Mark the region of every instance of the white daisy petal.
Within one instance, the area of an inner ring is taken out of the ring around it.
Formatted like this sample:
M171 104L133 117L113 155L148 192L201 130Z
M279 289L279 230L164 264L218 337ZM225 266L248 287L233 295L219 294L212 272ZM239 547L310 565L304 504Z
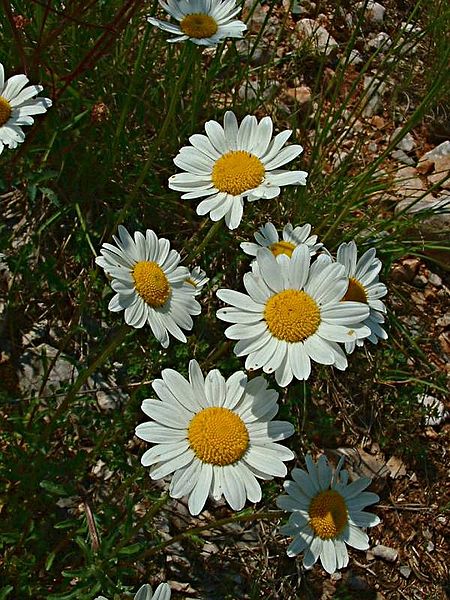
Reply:
M300 153L301 147L296 145L281 149L292 132L283 132L271 140L273 124L269 117L264 117L259 124L255 116L246 115L239 126L234 112L227 111L224 116L223 128L218 122L211 120L205 123L205 135L195 134L189 138L192 145L181 148L173 163L185 172L169 177L169 187L182 193L182 199L190 199L212 196L198 205L197 214L202 215L210 213L210 217L214 222L223 218L229 229L236 229L242 220L245 198L249 201L274 198L280 194L282 185L306 184L306 173L299 171L272 171L276 166L290 161ZM232 35L232 30L239 37L244 26L237 21L226 26L221 24L216 38L192 39L193 42L201 45L216 44L222 34ZM199 0L196 12L196 19L208 14L215 19L217 14L213 9L213 4L224 0ZM189 7L194 11L193 4L180 6L180 11L185 10Z
M213 468L211 464L203 463L199 472L199 477L189 497L188 506L192 515L196 515L200 513L203 508L208 496L212 480Z
M262 368L265 373L275 372L276 382L283 387L289 384L294 377L299 380L307 380L311 372L311 361L327 365L333 365L342 371L348 366L345 354L337 344L355 342L370 335L371 331L369 324L364 321L370 317L370 308L363 302L341 301L349 280L343 275L345 267L331 262L331 258L317 258L311 265L311 247L304 242L291 246L281 246L280 252L277 245L286 244L286 239L279 243L279 236L272 224L266 224L255 237L262 247L256 251L256 260L252 264L252 271L243 277L247 294L231 290L222 289L217 292L219 298L233 307L218 309L217 318L236 324L226 329L225 334L228 338L237 341L234 351L237 356L246 356L245 368L251 370ZM308 224L294 234L307 240L311 229ZM287 238L294 235L291 225L282 234ZM316 237L311 235L315 245ZM287 247L291 254L285 252Z
M122 225L118 227L118 237L113 236L116 246L108 243L102 246L101 254L95 261L112 277L111 286L118 293L109 304L110 310L114 312L124 311L125 322L136 328L141 328L148 322L154 335L164 348L169 345L169 333L181 342L186 342L186 338L181 329L192 329L192 315L200 314L200 306L194 297L191 286L184 284L189 274L188 268L179 266L180 256L175 250L170 250L170 242L165 238L158 239L153 230L147 230L145 236L140 232L135 232L134 239Z
M231 375L226 381L217 369L213 370L204 378L197 362L193 359L189 365L189 381L173 369L164 369L161 379L154 380L153 387L160 399L146 399L141 408L153 420L136 426L136 436L157 445L145 452L141 460L144 466L148 466L152 479L159 479L172 474L169 492L172 497L188 496L188 506L191 514L200 514L209 495L217 499L223 495L233 510L242 510L247 499L251 502L260 502L262 492L256 478L266 479L287 474L284 462L295 457L291 450L277 443L293 434L295 430L291 424L280 421L271 422L278 409L278 393L267 388L267 383L262 376L249 381L241 370Z
M20 126L28 126L33 124L34 120L31 115L42 114L53 104L49 98L36 98L35 96L43 90L42 86L38 85L32 85L25 87L28 82L28 78L22 74L14 75L5 81L3 65L0 65L0 155L6 145L11 149L16 148L18 144L23 143L25 135Z
M284 485L287 496L280 496L277 500L278 507L291 513L288 523L281 528L281 533L294 538L287 550L288 556L294 556L300 552L305 552L303 563L306 568L311 568L319 557L325 570L330 574L348 565L348 554L345 544L361 550L368 549L368 536L357 526L370 527L379 524L379 518L375 515L355 509L373 502L375 495L360 490L367 486L368 480L363 478L363 482L358 486L348 485L348 473L341 470L343 459L339 463L334 474L325 456L321 456L316 464L311 457L307 455L305 459L308 471L297 469L292 470L293 481L286 481Z
M335 546L333 541L328 539L323 541L322 551L320 555L321 563L327 573L331 574L335 573L336 568L336 557Z
M232 20L241 10L241 6L236 6L235 0L192 0L188 2L181 0L176 4L170 1L166 3L160 0L160 5L168 14L180 22L180 26L178 27L151 17L146 17L149 22L163 30L177 35L167 40L169 43L188 39L195 44L202 46L214 46L221 42L228 37L240 38L246 29L246 25L240 21Z
M382 318L387 309L380 299L388 293L385 285L379 282L378 277L382 265L380 260L376 257L376 251L373 247L368 250L358 259L358 252L356 244L352 242L340 244L337 253L337 261L344 265L346 275L348 279L348 288L341 304L345 307L353 301L364 302L370 309L370 318L364 321L365 325L369 327L370 331L368 338L372 343L377 343L379 339L388 339L385 330L378 325L378 319ZM346 345L346 349L353 351L354 345ZM363 345L363 341L357 345Z

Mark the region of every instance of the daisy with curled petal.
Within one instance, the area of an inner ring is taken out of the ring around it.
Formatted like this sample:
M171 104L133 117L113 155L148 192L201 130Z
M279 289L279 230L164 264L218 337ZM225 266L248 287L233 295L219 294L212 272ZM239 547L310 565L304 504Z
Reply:
M307 224L293 228L291 223L286 224L283 229L281 241L275 227L270 221L263 226L254 235L257 243L242 242L240 246L245 253L251 256L256 256L257 252L261 247L268 247L274 255L285 254L290 258L295 248L301 244L306 244L309 248L312 257L322 247L322 243L317 243L317 235L310 236L311 229L311 225Z
M190 273L188 278L186 280L187 283L194 287L194 295L196 296L200 294L202 289L209 280L210 279L206 276L206 272L199 267L200 266L195 266Z
M193 322L191 316L199 314L201 309L195 298L195 288L186 282L190 272L187 268L179 266L180 254L174 250L170 250L170 242L164 238L158 238L152 230L148 229L145 235L136 231L133 239L124 226L119 226L119 237L112 236L116 245L103 243L100 256L96 258L96 263L104 269L112 278L111 287L117 293L111 300L108 307L113 312L125 311L125 323L138 329L148 323L159 342L166 348L169 344L169 333L181 342L187 342L182 329L192 330Z
M368 537L360 528L373 527L380 523L378 516L364 511L364 507L379 501L379 497L374 493L362 491L371 483L370 479L362 477L348 485L348 472L341 469L343 462L342 457L334 473L323 454L315 464L309 454L305 458L307 470L293 469L292 474L293 480L284 481L284 487L288 495L278 497L277 502L278 507L291 513L287 524L281 527L280 532L293 538L287 550L287 554L292 557L305 551L303 562L305 568L310 569L319 558L325 570L331 574L336 570L347 566L349 560L346 544L356 549L365 550L369 548Z
M180 23L176 25L147 16L148 22L175 36L166 41L175 42L190 40L197 45L208 46L214 46L221 43L226 37L241 38L248 27L242 21L233 18L241 11L241 6L236 6L235 0L170 0L166 2L159 0L159 5L172 17Z
M188 497L188 506L192 515L200 514L209 495L218 500L223 496L233 510L242 510L247 499L251 502L260 502L261 490L257 478L268 480L275 476L284 477L287 471L283 461L291 460L294 456L292 451L276 442L294 434L294 427L289 422L271 421L278 411L278 392L267 388L267 383L263 377L257 377L249 381L243 372L236 372L226 380L217 369L211 371L204 377L197 362L192 359L189 364L189 381L175 370L165 369L162 373L162 379L153 381L152 386L159 399L143 400L142 409L152 420L137 426L136 435L142 439L155 445L144 453L141 460L142 464L150 467L150 476L156 480L173 473L169 493L174 498Z
M278 168L297 157L304 149L299 145L292 145L282 149L292 132L288 130L281 132L272 139L273 125L271 117L265 117L258 123L256 117L247 115L239 126L234 112L226 111L224 118L224 126L213 120L206 122L205 127L206 135L196 134L188 138L192 145L183 147L174 160L175 165L186 171L169 177L169 188L184 192L182 199L190 199L208 197L197 206L197 214L204 215L208 213L213 221L217 221L224 217L227 226L231 229L237 228L241 221L243 212L244 198L253 201L263 198L270 199L280 195L282 185L306 185L307 172L301 171L286 171Z
M375 248L368 249L358 260L358 253L356 243L352 241L348 243L342 243L338 248L336 261L345 266L345 273L349 281L348 289L342 299L344 301L357 301L366 303L370 309L370 314L364 322L370 329L370 334L367 339L376 345L379 339L387 339L387 333L381 326L385 320L386 306L381 300L387 293L387 287L379 281L379 275L382 265L381 261L377 258ZM365 343L362 339L355 342L346 343L345 348L348 353L352 353L356 345L361 346Z
M294 377L300 380L308 379L311 372L311 361L327 365L333 365L342 370L348 366L345 354L337 344L369 335L370 330L361 323L370 314L367 305L357 302L340 302L348 285L343 266L332 262L328 256L322 254L310 265L310 248L302 243L294 250L290 259L284 253L275 257L267 247L258 250L253 272L244 274L244 284L247 294L225 289L218 290L217 296L232 307L219 309L217 313L218 318L234 324L224 332L229 339L239 340L234 349L236 356L247 356L245 366L248 370L262 368L267 373L275 372L276 381L281 386L287 386Z
M171 596L171 589L167 583L161 583L157 588L153 594L151 586L148 584L144 584L138 591L134 596L134 600L170 600ZM103 596L99 596L94 600L108 600Z
M47 98L35 98L44 88L40 85L35 85L27 86L28 78L23 74L11 76L5 83L3 66L0 62L0 155L6 145L12 149L24 141L25 135L21 127L25 125L32 125L34 122L33 115L45 113L52 104L51 100Z

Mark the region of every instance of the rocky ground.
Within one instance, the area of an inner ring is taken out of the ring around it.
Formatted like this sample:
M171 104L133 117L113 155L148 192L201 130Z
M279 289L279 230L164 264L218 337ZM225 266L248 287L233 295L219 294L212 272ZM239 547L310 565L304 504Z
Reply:
M432 413L422 421L417 434L428 450L430 473L390 452L385 454L376 441L361 435L355 450L350 450L351 435L343 429L341 446L326 451L332 460L343 453L356 474L374 477L374 489L382 499L376 510L383 523L371 532L372 548L365 553L353 551L349 569L329 577L319 567L304 573L299 562L285 557L284 542L274 531L279 520L228 525L213 533L205 531L197 545L185 538L170 546L166 562L160 568L173 589L193 598L223 598L217 589L233 589L236 598L252 598L251 589L256 582L267 598L293 598L418 599L443 600L450 593L448 567L448 454L450 401L439 392L416 396L417 404L431 407ZM435 242L436 250L421 256L406 255L394 264L388 278L391 308L412 338L417 339L426 361L445 378L450 372L449 254L440 247L447 241L450 229L450 145L447 118L445 114L431 115L395 144L382 171L375 176L385 183L372 200L383 203L387 214L416 214L414 225L418 238ZM268 15L269 5L256 6L249 22L251 36L237 46L244 56L256 44L251 60L256 75L234 91L240 98L251 98L262 93L275 116L291 113L293 105L301 114L313 116L317 107L314 95L314 76L291 74L287 68L293 43L309 42L312 65L316 57L327 60L327 78L331 81L357 15L354 5L348 4L348 10L323 2L283 0L274 10L259 42L257 37ZM15 318L5 311L6 298L15 276L2 261L0 265L0 335L5 341L0 358L0 387L25 399L39 388L44 398L77 376L76 359L60 348L65 325L52 322L43 301L40 319L32 325L24 319L19 338L10 339L8 319ZM408 109L403 105L393 112L385 98L392 92L392 81L377 81L375 70L368 70L355 96L366 95L366 103L358 119L351 121L351 111L343 115L345 138L323 168L328 171L338 168L351 154L357 140L364 136L357 158L365 164L377 158L397 136ZM406 10L393 0L382 3L369 1L362 34L349 58L349 83L374 50L388 50L400 26L406 38L412 33L420 34L420 26L405 24ZM121 390L114 378L97 375L88 381L85 391L94 395L101 411L113 410L127 399L127 390ZM201 527L212 518L207 512L196 521L189 518L185 505L173 500L158 527L166 538L182 533L187 524ZM14 192L1 198L2 215L14 230L17 247L26 243L28 224L15 212ZM268 70L263 88L258 72L274 46L279 62ZM99 482L99 488L114 475L100 462L92 474ZM79 498L61 500L63 509L77 513L87 510ZM411 92L409 111L417 100ZM422 52L420 48L406 48L405 52ZM220 519L222 508L218 507L213 516ZM246 0L247 11L254 5L253 0ZM137 515L147 507L136 506Z

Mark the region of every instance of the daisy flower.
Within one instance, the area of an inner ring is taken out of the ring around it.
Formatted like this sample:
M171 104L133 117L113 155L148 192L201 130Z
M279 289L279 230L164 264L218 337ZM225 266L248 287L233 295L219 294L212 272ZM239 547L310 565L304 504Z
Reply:
M343 266L332 262L328 256L322 254L310 265L310 248L302 243L294 250L290 259L284 253L275 257L267 247L259 249L253 271L244 275L244 284L247 294L225 289L218 290L217 296L232 307L219 309L217 313L218 318L234 324L224 332L229 339L239 340L234 349L236 356L247 356L245 367L249 370L261 368L267 373L275 372L276 381L281 386L287 386L294 377L300 380L307 380L311 371L311 360L326 365L333 365L343 371L347 366L346 356L338 344L370 335L370 329L361 323L369 314L368 306L359 302L340 302L348 285Z
M133 239L124 226L119 226L119 237L112 236L116 245L103 243L100 256L96 258L96 263L104 269L106 273L112 277L111 287L116 293L107 307L114 312L125 311L125 323L138 329L148 323L159 342L166 348L169 344L169 333L181 342L186 342L186 338L181 329L192 330L193 322L191 316L199 314L201 309L195 298L195 287L185 282L189 277L189 269L179 266L180 254L174 250L170 250L170 242L166 239L157 237L153 230L147 229L145 236L140 232L135 232Z
M29 80L24 74L14 75L5 81L3 65L0 62L0 155L6 145L12 150L25 140L25 135L21 127L25 125L32 125L34 122L33 115L45 113L52 104L51 100L47 98L35 98L44 88L40 85L34 85L26 86Z
M348 278L349 283L347 291L343 297L342 301L356 301L365 303L369 306L370 312L364 324L370 328L370 334L367 339L376 345L379 339L387 339L387 333L381 326L385 320L386 306L380 299L388 293L385 285L379 282L378 276L382 266L381 262L376 256L375 248L368 249L358 260L357 255L358 253L356 243L352 241L340 245L337 252L337 262L345 266L345 274ZM363 346L363 339L346 343L345 348L348 353L352 353L356 345Z
M202 289L209 280L210 279L206 276L206 272L197 266L192 269L189 276L186 280L187 283L194 287L194 294L195 296L200 294Z
M275 476L284 477L287 471L283 461L291 460L294 456L292 451L276 442L294 434L294 427L289 422L271 421L278 411L278 392L267 388L267 383L263 377L257 377L248 382L244 372L236 372L225 380L218 370L212 370L204 377L197 362L192 359L189 364L189 381L175 370L165 369L162 373L162 378L153 382L152 386L159 399L144 400L142 410L153 420L136 426L136 436L155 445L143 454L141 461L144 466L149 466L151 478L157 480L173 473L169 490L170 495L175 498L188 497L188 506L192 515L200 514L209 495L218 500L223 496L233 510L242 510L247 499L251 502L260 502L261 490L257 478L268 480Z
M151 586L148 584L143 585L134 596L134 600L170 600L171 594L171 589L167 583L161 583L157 588L153 594ZM103 596L99 596L94 600L108 600Z
M295 248L301 244L306 244L309 248L312 257L322 247L322 243L317 243L317 235L310 236L311 229L311 225L307 224L293 228L291 223L286 224L283 229L281 241L275 227L270 221L263 226L254 235L257 243L241 242L240 247L245 253L251 256L256 256L258 251L262 246L270 249L274 256L281 254L285 254L290 258Z
M273 124L270 117L265 117L258 123L256 117L247 115L239 126L234 112L226 111L224 118L224 126L213 120L206 122L205 127L206 135L196 134L188 138L192 145L183 147L174 160L175 165L186 171L169 177L169 188L184 192L182 199L208 197L197 206L197 214L202 215L209 213L212 220L217 221L224 217L227 226L231 229L237 228L241 221L243 212L244 198L253 201L263 198L270 199L279 195L283 185L306 185L307 172L301 171L286 171L278 168L297 157L304 149L299 145L292 145L282 149L292 132L288 130L282 132L272 138Z
M180 24L176 25L147 16L148 22L175 36L166 41L173 42L189 40L198 45L205 46L215 46L228 37L241 38L248 27L242 21L233 18L241 11L241 7L237 6L235 0L169 0L165 2L159 0L159 3L166 12Z
M359 527L373 527L380 523L378 516L363 511L364 507L379 501L379 497L374 493L363 491L372 481L368 478L362 477L348 485L348 472L341 469L343 462L342 457L334 473L325 456L321 456L315 465L310 455L305 457L307 471L293 468L292 475L294 481L288 480L284 482L284 488L288 495L278 497L277 504L279 508L292 512L286 525L281 527L280 532L293 538L287 550L288 556L292 557L304 551L303 564L305 568L310 569L319 558L325 570L331 574L336 570L347 566L349 560L346 545L365 551L369 546L368 536Z

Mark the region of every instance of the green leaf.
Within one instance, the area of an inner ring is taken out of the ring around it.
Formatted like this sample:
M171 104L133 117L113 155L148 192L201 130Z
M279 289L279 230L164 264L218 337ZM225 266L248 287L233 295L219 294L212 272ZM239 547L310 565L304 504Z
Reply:
M6 586L0 589L0 600L5 600L10 593L14 588L11 586Z
M50 553L46 560L45 565L45 570L48 571L50 570L56 556L56 552L54 551Z
M130 545L119 550L118 553L120 555L130 555L134 554L138 552L142 549L142 547L140 543L136 543L131 545Z
M64 486L45 480L44 480L39 483L40 487L53 494L60 496L66 496L67 492Z

